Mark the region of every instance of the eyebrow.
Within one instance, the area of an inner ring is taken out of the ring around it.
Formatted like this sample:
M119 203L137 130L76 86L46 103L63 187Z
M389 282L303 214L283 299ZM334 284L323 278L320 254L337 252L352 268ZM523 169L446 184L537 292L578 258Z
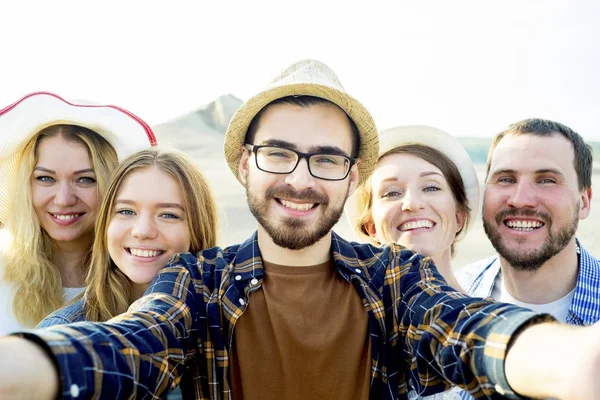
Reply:
M419 174L419 177L423 178L424 177L432 176L433 175L438 176L443 178L444 177L443 174L440 173L435 171L427 171ZM387 182L398 181L398 177L395 175L384 179L380 182Z
M56 171L39 166L37 166L33 169L35 170L49 173L54 174L56 174ZM85 168L87 169L78 170L74 171L74 174L78 175L80 174L91 173L89 172L94 173L94 170L91 168Z
M177 208L183 210L181 211L185 211L185 209L181 204L175 203L159 203L157 204L158 208ZM137 204L134 201L125 199L117 199L116 201L115 199L115 204L126 204L133 205Z
M552 168L542 168L544 169L539 169L534 171L534 174L538 175L543 174L548 174L548 173L557 175L561 176L565 175L560 171L556 169ZM517 175L519 171L512 169L500 169L502 170L495 171L490 174L490 176L496 176L502 174L506 174Z
M326 154L339 155L347 157L351 157L344 151L340 148L336 146L310 146L308 153L319 154ZM297 146L294 144L286 141L275 139L270 139L262 141L260 145L280 147L292 150L299 151Z

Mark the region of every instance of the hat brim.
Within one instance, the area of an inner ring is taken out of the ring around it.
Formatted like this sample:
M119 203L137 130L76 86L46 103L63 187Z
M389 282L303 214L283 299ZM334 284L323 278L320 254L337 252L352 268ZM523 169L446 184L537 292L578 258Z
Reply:
M464 148L455 137L439 129L423 125L413 125L392 128L381 132L379 138L379 155L377 161L394 149L402 146L414 144L421 145L435 149L448 157L457 167L465 185L465 190L470 209L468 226L454 240L459 240L464 237L477 218L480 206L480 190L479 183L473 162ZM345 210L346 216L358 240L376 243L371 237L356 229L353 222L358 216L358 205L359 201L358 196L352 195L346 203Z
M359 130L360 142L358 157L360 161L358 166L359 174L359 186L371 175L377 161L378 149L378 139L376 125L368 110L357 100L345 93L329 86L311 83L298 83L273 87L263 91L249 99L237 110L228 127L224 144L225 158L234 176L241 182L238 171L239 163L242 153L242 149L249 126L253 118L266 106L277 99L289 96L313 96L328 100L340 107L354 122Z
M156 138L151 128L141 119L134 114L122 108L111 105L77 104L68 101L55 94L47 92L36 92L28 95L16 102L0 110L0 221L5 222L9 212L7 203L17 169L17 163L18 155L29 141L41 130L49 126L61 124L78 125L94 131L106 139L114 148L120 160L139 150L156 145Z

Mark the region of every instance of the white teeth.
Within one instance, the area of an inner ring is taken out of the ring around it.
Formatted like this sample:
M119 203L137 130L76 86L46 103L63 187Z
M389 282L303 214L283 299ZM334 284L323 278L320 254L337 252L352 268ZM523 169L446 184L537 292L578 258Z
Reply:
M157 250L152 250L138 249L130 248L130 253L135 256L142 257L150 258L151 257L156 257L161 254L163 253L163 251Z
M531 231L539 228L543 226L544 224L543 223L538 221L524 220L512 220L505 223L509 228L521 231Z
M434 224L431 221L427 220L419 220L415 221L412 221L402 224L399 229L402 231L413 230L411 229L428 228L432 228Z
M63 220L70 220L75 218L79 216L79 214L62 215L52 214L56 219Z
M305 211L309 210L315 206L315 204L314 203L304 204L300 204L285 200L280 200L282 205L286 207L291 209Z

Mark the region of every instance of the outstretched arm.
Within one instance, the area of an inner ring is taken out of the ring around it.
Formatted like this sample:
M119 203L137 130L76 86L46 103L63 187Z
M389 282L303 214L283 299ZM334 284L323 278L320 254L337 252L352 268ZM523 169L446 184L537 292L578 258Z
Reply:
M569 399L600 399L600 393L600 362L600 324L592 328L573 327L551 321L551 317L542 315L515 306L464 296L450 288L432 265L426 260L413 258L400 265L400 293L403 293L398 309L404 348L403 356L416 389L421 396L447 389L448 382L462 387L478 398L517 398L521 396ZM393 282L391 275L386 281Z
M47 328L29 332L23 335L41 343L33 344L24 339L6 338L0 340L0 348L10 347L15 343L26 355L27 364L19 357L7 357L5 353L0 353L0 369L8 373L0 374L0 393L15 390L14 382L27 382L26 390L36 389L44 390L39 383L38 361L50 359L57 362L60 379L51 390L55 393L59 392L63 398L128 398L136 394L142 397L152 394L159 397L168 392L173 382L181 378L185 362L202 350L198 346L198 336L205 317L202 296L196 293L196 286L201 287L202 277L195 258L185 254L191 258L184 263L180 260L172 263L160 272L144 297L133 304L129 311L105 323L94 323L84 322ZM34 398L51 398L50 390ZM36 371L27 379L19 379L32 369ZM43 349L47 350L53 357L44 356Z

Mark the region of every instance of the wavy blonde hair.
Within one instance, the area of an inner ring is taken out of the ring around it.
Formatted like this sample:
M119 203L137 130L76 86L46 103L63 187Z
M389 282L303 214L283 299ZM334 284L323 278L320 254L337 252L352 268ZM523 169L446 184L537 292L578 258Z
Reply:
M83 144L87 149L98 185L98 195L102 196L110 178L110 173L118 166L118 158L115 150L105 138L91 130L80 126L59 124L46 127L27 143L19 155L14 190L8 200L12 211L3 228L9 238L2 250L3 261L5 265L3 278L15 285L16 291L13 303L13 310L18 321L25 326L33 327L46 316L63 305L62 292L63 286L59 267L52 263L54 252L53 240L42 228L33 206L31 188L32 175L39 158L38 149L41 142L47 138L59 136L68 141ZM84 269L90 260L88 256L84 261Z
M216 246L218 221L217 210L212 190L203 175L193 162L185 154L172 150L163 150L155 148L141 151L129 157L122 162L113 176L101 205L95 229L95 237L84 299L86 320L91 321L104 321L125 312L133 301L132 282L113 262L108 251L107 232L113 212L114 204L117 194L126 176L131 172L145 168L156 167L176 180L184 196L184 206L187 213L187 223L190 235L190 252L194 253Z

